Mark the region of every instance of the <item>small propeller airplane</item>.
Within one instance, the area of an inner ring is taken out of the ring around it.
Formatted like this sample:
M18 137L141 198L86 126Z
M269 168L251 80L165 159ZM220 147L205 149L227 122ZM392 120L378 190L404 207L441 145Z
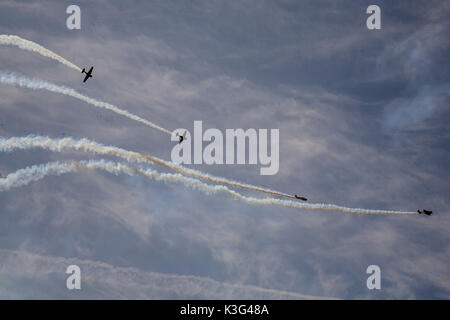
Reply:
M301 196L295 195L294 196L295 198L300 200L307 201L307 198Z
M94 77L92 75L93 67L94 69L93 65L87 73L85 70L85 68L83 68L81 72L82 74L86 74L85 78L84 78L83 82L86 82L90 77Z
M176 135L179 139L179 144L186 139L186 135L187 131L184 131L186 132L182 135L178 135L180 134L178 132Z
M432 211L430 210L431 211L423 209L421 212L421 210L417 210L418 214L424 214L429 216L432 215Z

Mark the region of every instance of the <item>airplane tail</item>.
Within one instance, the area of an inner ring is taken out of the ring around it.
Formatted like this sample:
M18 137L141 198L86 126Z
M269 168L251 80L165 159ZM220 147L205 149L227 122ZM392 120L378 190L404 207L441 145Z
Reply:
M83 68L81 72L81 73L85 73L85 68Z

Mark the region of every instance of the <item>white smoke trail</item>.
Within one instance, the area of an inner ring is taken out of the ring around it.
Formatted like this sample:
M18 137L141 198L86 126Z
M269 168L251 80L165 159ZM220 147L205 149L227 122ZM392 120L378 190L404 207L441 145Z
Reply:
M83 95L70 88L61 86L37 79L32 79L10 73L0 72L0 83L28 88L36 90L43 89L71 96L98 107L105 108L122 115L145 124L168 134L172 134L170 131L132 114L115 106ZM208 175L195 170L187 169L182 167L158 158L131 152L131 156L135 160L156 163L181 173L210 181L216 183L231 185L237 187L279 196L295 199L295 196L265 188L255 186ZM102 153L106 150L115 154L119 151L125 151L130 157L130 152L112 147L105 147L101 145L94 143L95 147L84 150L88 151ZM36 142L39 137L34 137L34 143L41 147L45 146L46 143ZM90 141L84 139L83 141L90 145ZM29 140L24 143L31 143ZM70 147L64 143L65 147ZM66 142L70 144L68 140ZM104 151L99 151L100 149Z
M37 90L45 90L69 96L83 101L96 107L107 109L128 118L142 123L148 126L168 134L171 136L172 132L138 116L135 115L114 105L94 99L79 93L71 88L61 86L45 81L38 79L33 79L11 73L0 72L0 83L10 85Z
M44 56L48 57L57 61L63 64L80 72L83 70L74 64L53 52L43 47L36 43L22 38L18 36L12 35L0 35L0 45L11 45L16 46L22 49L38 53Z
M268 194L290 198L294 198L292 195L248 184L238 182L224 178L209 175L196 170L186 168L180 165L151 156L111 146L107 146L85 139L76 140L76 139L69 137L57 139L52 139L48 137L36 136L27 136L25 137L18 137L6 138L0 137L0 152L8 152L17 149L24 150L34 148L42 148L56 152L60 152L68 148L105 155L111 155L123 158L129 161L134 161L142 163L149 163L156 164L183 174L205 180L215 183L228 185L239 188L247 189Z
M354 208L350 208L329 204L311 204L301 203L289 200L283 200L272 198L261 199L252 197L245 196L222 185L208 185L199 180L187 177L180 174L160 173L151 169L135 168L119 163L102 160L91 160L89 161L51 162L46 164L36 165L22 169L8 175L6 178L0 179L0 191L6 191L12 188L23 186L35 181L42 179L48 175L59 175L71 172L76 172L90 170L101 169L113 174L140 175L158 181L183 183L184 185L203 192L207 194L215 194L221 192L229 194L235 199L254 205L271 205L301 209L328 211L334 211L357 214L379 214L402 215L413 215L417 212L408 212L384 210L373 210Z

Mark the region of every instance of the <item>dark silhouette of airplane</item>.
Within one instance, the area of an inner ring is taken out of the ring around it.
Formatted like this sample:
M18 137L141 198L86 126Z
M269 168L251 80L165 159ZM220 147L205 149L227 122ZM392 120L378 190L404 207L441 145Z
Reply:
M186 139L186 133L188 132L184 131L186 132L182 135L179 135L179 133L175 134L177 135L178 138L179 136L179 144Z
M418 214L424 214L429 216L432 215L432 211L429 211L425 209L424 208L421 212L421 210L417 210Z
M295 195L294 196L295 198L300 200L307 201L307 198L301 196Z
M93 65L87 73L85 70L85 68L83 68L81 72L82 74L86 74L85 78L84 78L83 82L86 82L90 77L94 77L92 75L93 67L94 69Z

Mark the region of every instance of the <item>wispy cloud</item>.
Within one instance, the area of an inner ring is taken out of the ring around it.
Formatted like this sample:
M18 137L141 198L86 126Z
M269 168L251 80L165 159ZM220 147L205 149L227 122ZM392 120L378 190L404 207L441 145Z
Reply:
M208 278L196 276L145 272L135 268L116 267L102 262L87 260L32 254L25 251L16 251L0 249L0 257L2 264L0 275L3 285L0 289L0 296L4 299L12 299L33 298L33 289L44 283L48 284L50 289L43 293L42 298L56 298L61 297L77 299L84 298L94 298L100 295L105 298L114 299L132 298L137 299L237 299L333 299L335 298L305 295L299 293L277 290L242 284L222 283ZM65 272L68 266L75 264L81 268L82 282L82 292L72 292L67 289L65 280L68 276ZM19 282L27 282L29 289L18 291L14 285Z

